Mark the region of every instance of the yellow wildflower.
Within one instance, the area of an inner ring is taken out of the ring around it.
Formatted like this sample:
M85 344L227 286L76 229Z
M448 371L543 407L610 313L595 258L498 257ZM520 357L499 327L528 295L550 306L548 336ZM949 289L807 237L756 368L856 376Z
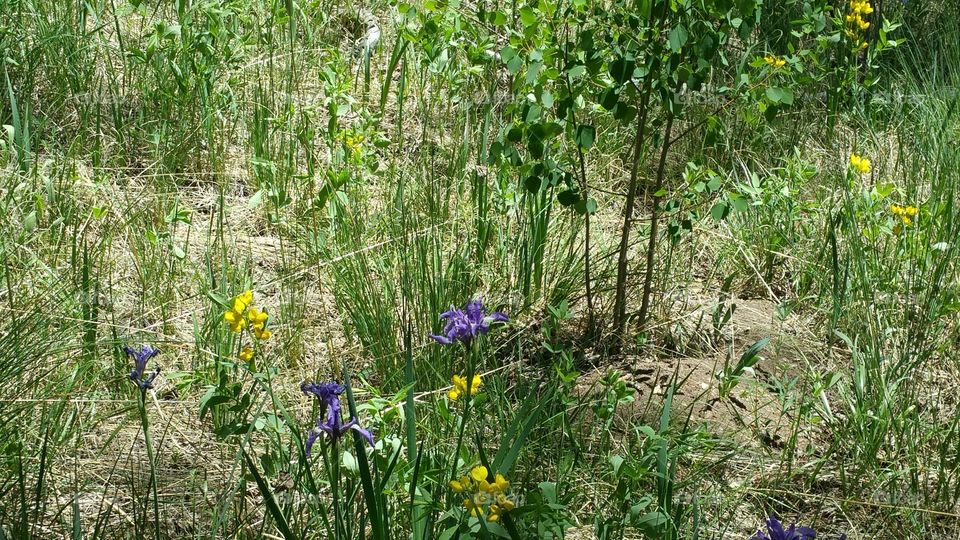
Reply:
M253 301L253 294L252 290L247 290L234 298L234 310L240 312L244 312L249 306Z
M781 68L786 64L786 60L777 57L772 55L768 55L763 59L767 64L775 68Z
M224 319L230 326L232 331L236 333L241 332L246 325L246 312L253 299L253 294L251 290L247 290L234 298L232 304L232 308L228 311L224 313Z
M463 501L463 506L469 510L472 517L479 517L483 516L485 512L485 508L491 506L494 500L490 494L481 490L482 491L477 491Z
M475 504L472 499L465 499L463 502L463 506L469 510L472 517L479 517L480 510Z
M917 207L912 205L906 206L901 206L893 203L890 207L891 214L899 218L904 226L908 226L912 224L919 211Z
M501 473L497 473L495 477L495 481L489 485L489 490L493 492L503 493L509 488L510 484L504 477Z
M250 308L247 317L252 331L256 338L260 340L267 340L272 336L272 332L266 328L266 322L268 318L267 313L261 311L256 308Z
M498 521L503 513L514 509L516 505L505 493L510 485L509 481L500 473L495 474L493 482L488 481L489 475L488 469L481 465L471 469L468 476L462 476L457 480L450 481L450 485L456 492L467 494L462 505L469 511L471 516L477 518L484 517L489 521Z
M452 379L453 387L448 393L448 397L452 400L456 401L463 395L475 395L478 391L482 383L481 377L478 375L474 375L471 382L468 393L467 380L465 377L458 375L454 375Z
M364 136L361 134L357 134L355 135L349 135L345 137L344 141L346 145L350 152L354 154L358 154L362 149L362 145L364 141Z
M489 512L487 516L487 521L499 521L500 518L503 512L512 510L515 508L515 504L508 498L501 494L496 497L496 502L489 506Z
M473 482L469 477L465 476L461 476L459 480L450 481L450 486L457 492L471 491L473 488Z
M870 27L870 23L864 19L864 16L869 16L874 10L869 1L863 0L854 0L850 2L849 10L845 17L845 21L848 27L847 34L857 44L863 47L857 32L864 32Z
M254 328L254 333L257 339L264 341L269 340L272 336L272 331L268 329L262 328Z
M873 9L869 1L865 0L853 0L851 3L850 8L852 12L864 15L868 15L873 13Z
M245 327L246 321L242 314L231 310L224 313L224 317L225 321L229 324L233 332L238 333Z
M254 307L249 309L248 315L248 319L251 325L263 325L266 321L269 316L265 313Z
M246 362L250 362L253 357L253 349L248 346L242 349L238 356L241 361Z
M478 482L485 481L488 475L488 471L486 467L481 465L473 468L470 472L470 475L474 481Z
M272 336L272 332L266 328L267 314L252 306L253 300L253 293L250 289L233 298L231 305L231 309L224 313L224 320L229 324L232 331L239 334L244 328L249 327L256 338L260 340L267 340Z
M850 154L850 163L858 173L863 174L869 173L871 169L871 164L869 159L860 156L854 153Z

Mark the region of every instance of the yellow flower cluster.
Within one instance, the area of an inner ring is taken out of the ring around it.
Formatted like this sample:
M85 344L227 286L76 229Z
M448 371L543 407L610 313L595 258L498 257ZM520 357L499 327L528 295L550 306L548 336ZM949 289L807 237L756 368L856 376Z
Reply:
M870 0L851 0L848 13L845 18L847 28L845 32L848 37L860 48L866 48L867 44L862 38L861 34L870 27L870 23L863 18L872 14L874 10L869 1Z
M463 493L468 496L463 502L463 506L470 511L472 517L481 517L486 516L487 521L498 521L504 512L512 510L517 506L511 499L507 497L506 492L510 485L503 475L496 473L493 482L488 481L489 473L485 466L477 466L472 469L469 476L463 476L458 480L451 481L450 486L458 493Z
M236 333L242 332L244 328L249 327L254 336L259 340L267 340L272 336L272 332L266 328L266 324L268 317L267 313L261 311L256 308L251 306L253 302L253 291L247 290L234 298L231 305L231 309L224 313L224 320L229 324L232 331Z
M846 17L846 23L853 28L857 28L861 31L865 31L869 28L870 23L864 20L863 16L872 14L874 10L868 0L852 0L850 4L850 9Z
M463 395L470 396L475 395L478 391L482 383L481 377L478 375L474 375L468 390L467 380L464 376L454 375L452 379L453 387L448 393L448 397L452 400L456 401Z
M267 313L259 311L257 308L251 308L248 313L248 318L251 330L256 338L259 340L267 340L272 336L272 332L266 328L266 322L268 318Z
M345 143L350 152L354 154L358 154L362 150L362 146L364 141L364 134L357 134L355 135L349 135L344 138Z
M234 298L231 309L224 314L224 319L230 326L232 331L236 333L241 332L246 325L247 321L245 315L247 309L253 300L253 294L251 290L247 290Z
M777 57L773 55L767 55L764 59L765 62L772 67L777 68L781 68L786 64L786 60Z
M910 226L920 210L913 205L903 206L893 204L890 208L891 213L900 218L904 226Z
M871 163L869 159L865 158L854 153L850 154L850 162L853 167L858 173L862 174L866 174L870 172L871 168Z

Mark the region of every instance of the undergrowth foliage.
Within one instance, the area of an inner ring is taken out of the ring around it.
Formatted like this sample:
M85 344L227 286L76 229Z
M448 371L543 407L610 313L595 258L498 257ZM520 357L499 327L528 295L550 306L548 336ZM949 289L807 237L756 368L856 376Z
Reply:
M456 539L460 538L849 539L956 537L960 532L960 272L956 263L960 224L960 35L955 2L828 0L576 0L369 2L213 0L0 0L0 540L45 538Z

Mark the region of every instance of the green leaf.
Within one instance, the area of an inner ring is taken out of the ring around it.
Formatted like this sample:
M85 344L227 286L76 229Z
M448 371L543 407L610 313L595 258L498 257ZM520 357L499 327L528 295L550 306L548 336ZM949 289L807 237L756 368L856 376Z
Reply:
M530 7L522 7L519 11L521 21L524 27L529 27L534 25L538 23L539 17L536 11Z
M536 132L545 140L555 137L563 133L563 127L559 123L555 122L547 122L540 125L540 129Z
M577 212L582 215L587 214L595 214L597 207L597 203L593 198L589 198L584 200L579 200L574 207Z
M766 89L766 95L769 100L774 103L781 103L785 105L792 105L794 101L794 95L792 90L788 88L776 87L770 87Z
M554 97L552 93L548 91L543 91L540 97L540 101L545 108L549 108L553 106L554 101Z
M265 474L269 477L275 476L277 472L276 460L268 454L261 455L259 460L260 464L263 469Z
M891 182L884 182L876 184L875 189L877 194L880 198L884 198L888 197L895 191L896 185Z
M535 175L531 175L526 178L524 182L526 189L532 193L536 193L539 192L543 184L541 178Z
M23 225L24 229L28 232L33 232L37 228L38 220L37 216L36 211L32 211L24 217L23 221Z
M636 60L631 56L627 56L625 57L619 57L610 64L608 71L612 78L619 84L624 84L630 80L636 67Z
M618 103L618 94L614 88L609 88L600 93L599 102L602 107L608 111L613 110Z
M504 26L508 20L506 14L500 11L495 11L487 14L487 18L490 23L496 26Z
M559 193L557 197L559 203L565 206L571 206L577 203L580 199L577 191L573 189L568 189Z
M552 482L542 482L537 485L543 495L544 500L550 503L556 503L558 499L557 494L557 487L556 483Z
M344 468L354 474L359 473L358 463L356 458L350 450L344 450L342 458L342 464Z
M713 176L707 183L707 189L712 193L718 191L722 186L722 179L718 176Z
M567 69L568 76L572 79L576 79L582 76L586 73L587 69L584 65L580 64L576 64Z
M616 104L613 110L613 117L625 124L629 123L637 116L637 108L622 102Z
M502 538L511 538L511 536L503 526L498 523L494 522L487 522L485 525L487 531L491 533L495 536Z
M730 199L734 210L738 212L746 211L749 207L748 201L743 197L735 194L731 194Z
M729 206L724 202L719 202L714 204L710 211L712 218L717 221L721 221L726 218L729 212Z
M515 74L519 72L523 65L523 58L520 57L517 50L512 47L506 46L500 51L500 57L510 73Z
M744 352L739 360L735 370L736 373L741 373L745 368L752 367L760 361L759 353L769 342L771 338L765 337L755 343Z
M528 141L527 148L530 153L534 159L541 159L544 154L544 149L545 149L543 141L539 137L531 136Z
M596 132L594 127L590 125L581 125L576 128L575 139L576 143L583 149L588 149L592 147L595 141Z
M516 56L509 60L506 65L508 72L515 75L522 69L523 65L523 60L520 56Z
M385 107L389 94L394 73L410 42L398 35L386 71L383 85L381 89L380 104L381 110Z
M689 35L686 29L682 25L678 25L669 31L668 39L670 48L674 53L679 52L688 41Z
M454 536L459 530L459 524L454 524L443 531L438 538L438 540L451 540Z
M656 537L661 528L668 522L668 517L660 511L652 511L654 512L649 512L637 519L633 525L650 536Z
M613 470L614 477L619 479L619 471L625 460L626 459L619 455L612 455L608 460Z
M200 420L203 420L205 415L211 408L228 403L233 399L229 396L216 394L217 390L216 387L211 386L205 394L200 400Z
M526 84L530 85L534 85L539 75L540 71L543 67L543 62L532 62L528 64L526 75Z
M265 194L265 191L262 189L256 192L250 199L248 202L248 209L254 209L261 205Z

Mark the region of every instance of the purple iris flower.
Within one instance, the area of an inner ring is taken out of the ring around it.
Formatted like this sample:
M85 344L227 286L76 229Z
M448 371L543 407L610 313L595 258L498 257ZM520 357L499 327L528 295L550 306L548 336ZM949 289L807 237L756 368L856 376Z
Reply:
M153 388L153 381L161 370L159 366L151 373L146 373L146 364L150 359L159 354L160 351L146 345L137 350L125 345L123 349L128 356L133 358L135 365L129 376L132 381L135 382L142 391Z
M448 345L458 341L469 344L476 335L486 334L489 330L492 322L506 322L510 319L503 313L499 311L487 314L480 299L473 299L468 302L464 310L453 306L447 311L440 315L440 319L447 321L441 335L431 334L430 337L439 343Z
M783 526L776 516L770 516L767 520L767 534L760 530L749 540L815 540L816 536L816 532L812 529L808 527L798 526L792 523L787 529ZM840 540L846 540L846 535L841 535Z
M345 425L342 419L340 395L345 391L345 387L335 382L327 383L303 383L300 388L305 394L312 395L318 398L321 406L321 413L317 420L316 428L312 429L308 434L305 447L307 457L310 456L312 447L321 434L325 434L332 440L338 440L350 430L354 430L373 446L374 442L373 434L359 425L358 421L354 416Z
M336 401L336 406L339 410L339 395L345 391L345 386L335 382L319 383L309 383L305 382L301 384L301 389L304 394L313 395L321 402L323 408L329 407Z

